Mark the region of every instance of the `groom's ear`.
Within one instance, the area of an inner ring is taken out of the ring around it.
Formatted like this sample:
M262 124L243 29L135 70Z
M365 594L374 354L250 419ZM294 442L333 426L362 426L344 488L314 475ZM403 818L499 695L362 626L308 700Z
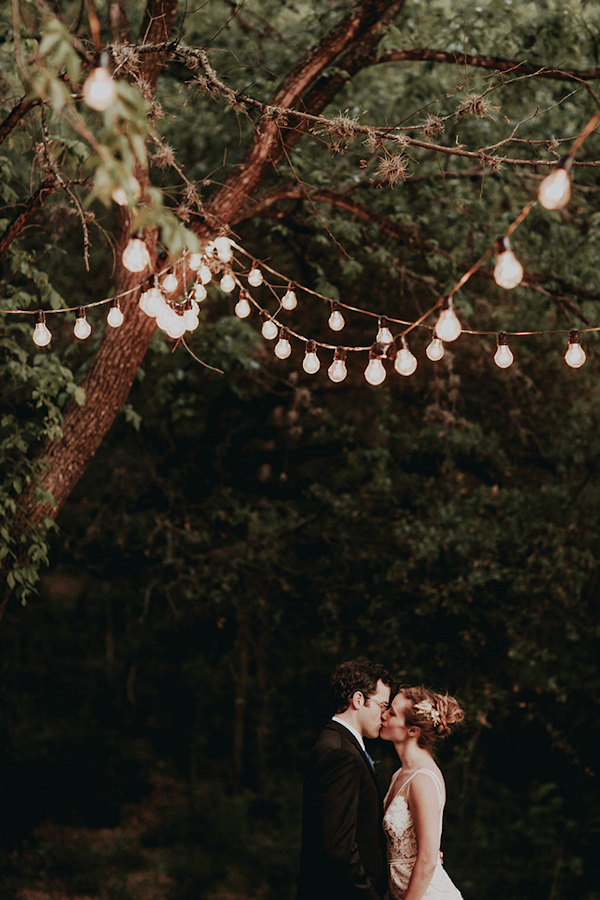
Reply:
M350 697L350 708L357 710L361 708L364 704L364 696L361 691L357 691Z

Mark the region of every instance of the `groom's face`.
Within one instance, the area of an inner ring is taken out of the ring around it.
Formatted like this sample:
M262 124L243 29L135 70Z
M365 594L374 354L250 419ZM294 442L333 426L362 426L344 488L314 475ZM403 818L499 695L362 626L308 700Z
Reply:
M359 712L359 720L361 727L363 737L373 738L377 738L382 724L382 717L389 703L390 693L390 688L379 679L375 693L368 698L365 698L365 702Z

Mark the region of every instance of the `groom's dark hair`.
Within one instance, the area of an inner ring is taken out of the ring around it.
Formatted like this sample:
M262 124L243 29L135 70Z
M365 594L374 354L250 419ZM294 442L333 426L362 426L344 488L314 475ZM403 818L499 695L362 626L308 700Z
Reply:
M330 683L332 690L336 713L342 713L349 707L351 698L355 692L361 691L366 699L376 693L378 680L391 687L392 680L387 670L381 665L359 660L351 660L340 664L332 674Z

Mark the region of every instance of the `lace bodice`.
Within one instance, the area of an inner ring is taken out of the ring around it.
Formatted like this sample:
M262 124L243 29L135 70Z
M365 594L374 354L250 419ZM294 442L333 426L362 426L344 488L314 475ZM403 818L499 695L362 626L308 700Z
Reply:
M387 806L383 820L383 826L386 837L389 872L389 888L391 900L403 900L417 855L417 844L415 831L406 796L413 778L420 772L427 772L436 785L440 807L440 839L444 801L444 793L442 781L432 770L423 769L416 771L400 790L393 795L396 777L392 781L386 799L392 794L392 799ZM432 879L424 895L422 900L462 900L461 894L451 881L440 862L436 868Z

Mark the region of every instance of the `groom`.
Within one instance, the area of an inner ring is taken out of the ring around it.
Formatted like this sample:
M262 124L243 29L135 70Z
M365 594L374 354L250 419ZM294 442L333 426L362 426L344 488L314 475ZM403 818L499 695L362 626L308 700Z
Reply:
M298 900L380 900L387 888L387 873L385 839L382 828L382 797L374 775L373 764L365 749L364 738L378 738L383 713L389 705L391 678L382 666L350 660L338 666L331 679L337 713L320 735L311 753L304 783L301 861Z

